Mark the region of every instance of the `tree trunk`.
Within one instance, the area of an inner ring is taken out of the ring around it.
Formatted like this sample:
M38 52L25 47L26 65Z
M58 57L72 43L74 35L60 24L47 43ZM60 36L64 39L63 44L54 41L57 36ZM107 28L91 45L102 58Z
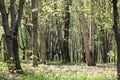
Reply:
M56 50L59 57L59 62L60 60L60 59L62 48L62 29L61 31L62 25L61 27L62 22L61 24L59 20L58 14L55 14L56 20L55 18L56 25L55 23L57 30L57 43ZM57 0L55 0L54 7L54 11L56 12L58 8L57 3L56 4Z
M3 54L4 52L4 61L7 61L8 59L8 55L7 44L5 38L5 36L6 35L2 34L2 38L4 49Z
M87 30L86 27L87 24L86 23L84 12L83 10L80 15L80 18L79 18L81 22L82 26L81 28L82 30L82 34L84 45L85 52L86 56L86 59L88 66L95 66L95 61L92 54L91 56L92 53L89 51L88 38L86 30ZM81 7L83 7L83 2L79 2L81 3Z
M45 41L45 29L43 25L42 24L42 19L40 19L41 23L40 21L40 44L41 58L41 62L42 64L46 64L46 47L45 44L46 46ZM40 16L42 16L42 0L40 0L40 5L39 3L40 11Z
M15 66L15 70L19 73L23 72L22 71L22 70L19 59L19 52L18 48L19 50L18 46L18 42L17 38L18 40L17 35L14 35L13 41L14 51L14 56ZM18 33L18 32L17 31L17 33Z
M15 1L13 0L10 1L10 9L9 7L10 11L11 22L10 26L11 25L10 27L9 24L8 18L9 14L8 14L6 9L4 0L0 0L0 9L2 17L2 22L5 34L5 39L7 44L8 56L9 56L8 59L7 64L8 62L8 67L10 72L13 73L15 71L18 73L22 73L23 71L20 64L18 50L18 42L17 38L18 34L18 27L20 26L20 22L22 18L23 11L23 7L25 0L19 0L19 4L17 12L17 16L15 10Z
M38 51L38 30L37 32L38 26L38 11L36 10L32 12L32 16L33 30L33 65L34 67L38 66L38 61L37 57ZM38 0L32 0L32 9L34 9L32 10L37 9L38 5Z
M120 28L118 26L119 19L118 8L117 6L118 0L112 0L113 6L113 11L114 23L113 28L115 36L115 38L117 45L117 76L118 80L120 80Z
M62 54L63 59L63 63L71 62L70 61L69 48L69 29L70 21L70 17L69 6L71 5L71 1L67 0L65 0L65 17L64 22L65 20L64 30L64 34L63 47L63 56Z
M102 27L101 29L101 39L102 43L102 47L101 51L102 49L101 53L102 51L101 55L104 63L107 63L108 55L107 54L108 52L106 48L109 48L105 46L107 46L106 41L105 37L106 39L107 37L105 35L105 31Z
M40 29L40 43L41 55L41 61L42 59L41 63L46 64L46 53L45 42L45 38L44 34L45 36L44 29L44 28L41 24Z
M94 7L93 9L94 5L94 0L91 0L91 14L90 27L90 42L89 46L90 54L93 59L92 67L93 66L97 65L95 63L95 43L94 39L95 31L94 19L93 15L94 17Z

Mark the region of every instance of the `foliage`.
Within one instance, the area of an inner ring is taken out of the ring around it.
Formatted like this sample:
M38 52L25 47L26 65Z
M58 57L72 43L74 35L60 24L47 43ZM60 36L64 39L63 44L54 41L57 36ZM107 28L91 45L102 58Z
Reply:
M115 66L116 57L117 53L113 30L112 31L113 23L113 12L112 5L110 1L111 0L95 0L94 3L93 7L94 11L92 17L91 15L91 0L82 0L81 1L83 1L83 5L81 8L80 2L80 0L72 0L72 4L70 7L70 11L69 9L71 20L70 19L69 40L69 48L71 60L74 63L62 64L61 63L62 60L55 59L56 55L58 59L58 53L60 53L60 58L62 54L62 51L60 51L59 44L61 44L59 41L61 40L62 43L62 39L58 40L59 38L63 38L64 30L64 16L65 16L64 12L65 3L64 5L64 0L40 0L42 1L42 5L38 6L38 8L32 9L31 6L31 2L30 0L26 0L25 7L23 13L23 19L21 22L21 27L19 27L19 38L18 38L20 49L19 47L20 59L24 56L23 52L25 52L25 55L30 62L29 57L34 57L33 55L31 56L32 51L33 53L32 45L33 47L32 40L32 36L30 36L30 33L32 34L32 30L31 32L28 31L28 28L34 29L32 24L31 17L32 13L37 11L39 16L38 16L39 21L38 22L39 27L41 27L41 23L44 28L45 26L45 35L46 41L45 39L48 60L52 60L59 61L56 63L55 61L54 65L58 66L66 66L68 67L72 65L77 66L86 66L86 63L82 63L85 51L83 46L84 44L83 40L83 36L80 34L84 31L81 30L82 25L79 14L83 11L84 11L86 25L84 25L88 28L86 30L88 38L90 37L90 25L91 17L95 18L94 19L95 31L94 37L95 43L95 48L97 59L97 63L98 61L100 63L96 66L103 67L110 67L112 64L112 67ZM90 73L86 73L68 70L69 71L61 72L59 71L54 69L54 67L50 69L46 67L48 65L39 65L39 67L35 68L32 67L30 63L28 65L26 61L26 64L22 64L24 69L24 74L20 76L19 80L100 80L113 79L117 76L115 74L111 74L112 72L111 70L105 71L101 71L100 76L92 75L90 71ZM7 73L6 63L0 62L0 76L3 76L3 74ZM3 45L2 43L2 48L0 56L0 61L4 61L3 60L4 55L2 54L6 51L3 51ZM115 62L113 63L101 64L100 62L103 62L103 58L107 58L109 61L107 62ZM7 9L10 5L8 4L11 3L7 0L5 0L6 4L5 4ZM4 32L2 28L0 28L0 38ZM18 0L15 4L15 10L17 10L18 6ZM0 26L2 26L1 16L1 12L0 15ZM52 61L48 62L49 65L53 65L53 61L51 62ZM42 30L38 28L38 33L42 32ZM120 2L118 2L118 7L120 7ZM38 44L40 44L40 39L38 40ZM0 77L0 80L2 79L4 80L4 78ZM107 57L104 57L105 54L107 54ZM34 56L38 59L40 57ZM9 18L9 23L11 19L12 18ZM41 50L37 52L41 53ZM37 47L40 49L40 46ZM40 37L40 33L38 36ZM9 12L8 9L7 12ZM21 61L24 62L24 60ZM109 47L110 49L107 48Z

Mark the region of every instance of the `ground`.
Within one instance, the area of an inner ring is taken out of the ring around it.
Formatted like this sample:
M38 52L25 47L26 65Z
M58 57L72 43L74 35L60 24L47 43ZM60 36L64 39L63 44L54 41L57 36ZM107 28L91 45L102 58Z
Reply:
M6 71L3 71L1 77L1 78L3 77L8 79L5 80L10 80L10 79L12 80L14 78L16 80L115 80L116 76L116 67L114 66L101 66L89 67L85 65L45 65L41 64L37 67L33 68L35 67L32 67L32 64L22 64L22 68L23 67L25 73L23 75L15 74L11 74ZM1 79L4 80L6 79Z

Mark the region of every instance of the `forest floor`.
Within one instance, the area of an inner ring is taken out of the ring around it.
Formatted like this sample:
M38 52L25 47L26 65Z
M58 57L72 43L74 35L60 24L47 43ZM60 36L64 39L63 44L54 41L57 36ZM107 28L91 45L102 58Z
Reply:
M114 66L93 66L89 67L84 65L44 65L40 64L39 66L34 68L33 66L32 68L32 64L22 64L22 66L24 70L25 73L22 75L15 74L11 74L6 71L1 72L0 73L2 73L0 80L14 80L12 79L17 80L115 80L116 76L116 67ZM1 71L1 68L0 70Z
M91 66L93 67L87 66L76 66L78 65L72 66L66 66L52 65L45 65L45 67L53 70L57 70L59 72L63 72L61 73L70 71L75 72L77 72L75 73L80 72L81 72L85 74L88 74L92 76L95 75L93 76L98 76L102 73L105 72L106 74L106 76L109 72L112 76L112 74L116 74L116 70L115 67L111 67L97 66Z

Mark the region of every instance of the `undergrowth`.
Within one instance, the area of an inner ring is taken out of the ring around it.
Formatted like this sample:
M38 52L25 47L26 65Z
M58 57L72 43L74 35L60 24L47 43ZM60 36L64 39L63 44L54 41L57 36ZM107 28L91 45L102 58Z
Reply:
M37 67L33 68L31 64L22 64L22 66L24 70L24 74L14 77L7 77L7 79L4 75L8 73L7 71L7 67L5 63L1 62L0 63L0 80L15 80L13 79L18 80L115 80L116 74L113 73L112 75L112 72L109 68L108 71L104 70L103 70L98 74L97 72L96 74L92 72L92 71L88 69L90 71L84 72L80 71L82 70L78 71L75 71L63 69L60 68L59 70L54 67L50 66L52 67L46 67L49 65L42 65L42 64ZM75 68L79 67L77 66L75 66L71 65ZM60 66L59 64L58 68ZM54 66L56 66L55 64ZM84 69L84 66L83 67ZM94 67L93 68L94 70Z

